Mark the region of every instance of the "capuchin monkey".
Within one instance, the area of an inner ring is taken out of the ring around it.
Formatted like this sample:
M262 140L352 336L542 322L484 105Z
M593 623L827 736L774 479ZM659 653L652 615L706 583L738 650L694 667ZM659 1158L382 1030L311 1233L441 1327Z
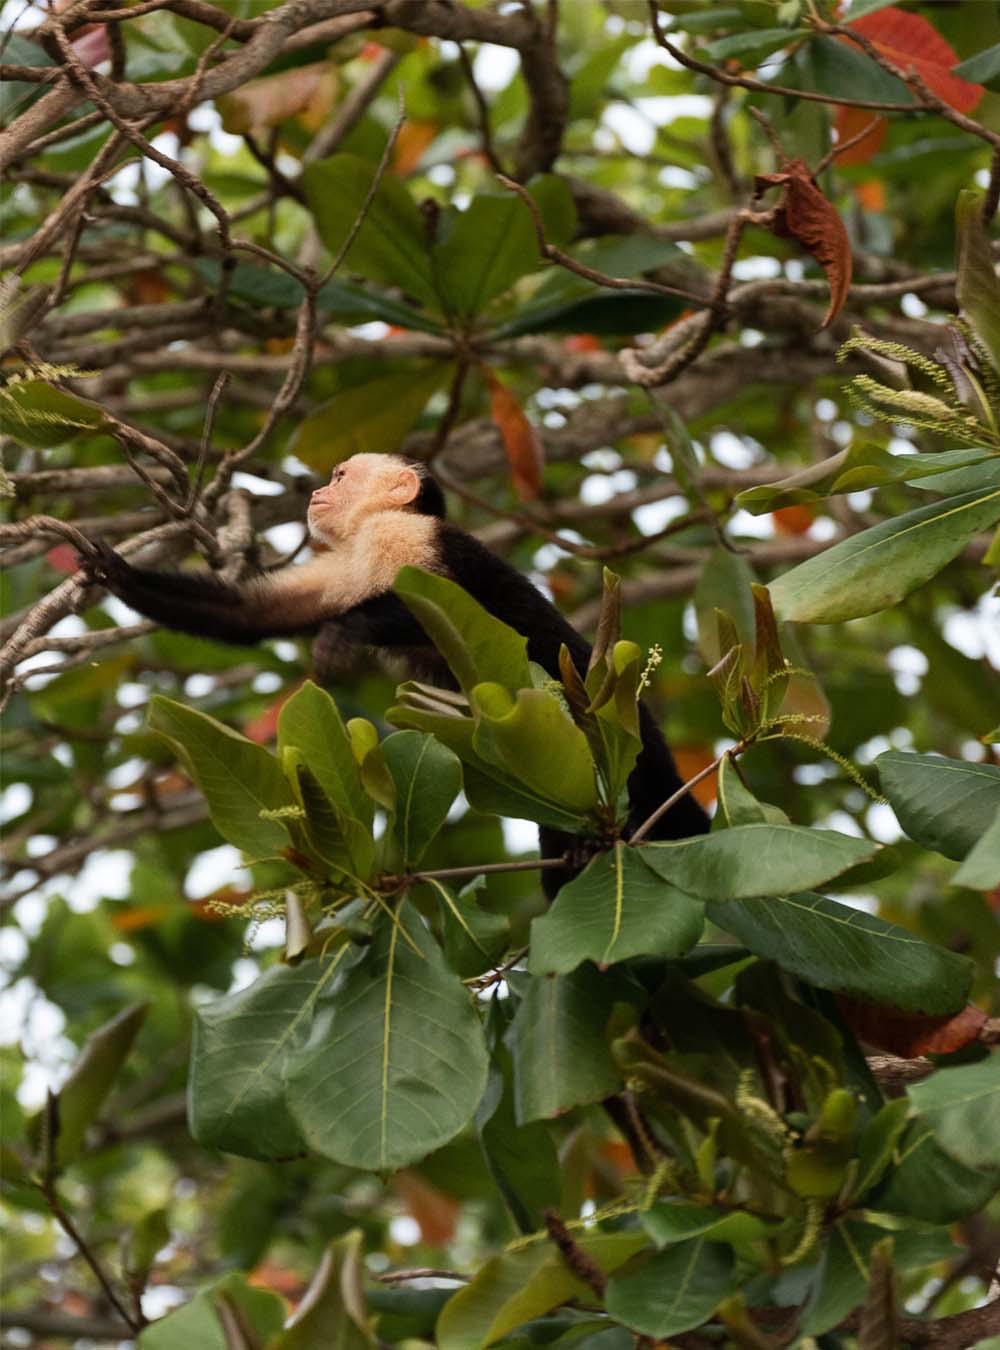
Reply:
M312 494L308 511L309 533L323 549L314 559L233 585L207 572L164 572L132 566L103 540L92 541L93 554L80 560L86 573L133 609L169 628L234 644L252 645L269 638L314 635L317 647L330 652L346 644L395 652L418 673L448 684L451 675L418 621L391 589L399 568L409 564L446 576L464 588L482 607L526 637L528 656L558 681L560 648L564 643L582 677L592 649L528 579L464 530L447 521L443 490L422 465L396 455L361 453L334 468L330 483ZM626 834L632 831L682 785L669 749L649 711L639 703L639 722L643 745L628 783L630 805ZM658 821L648 837L674 839L707 832L709 819L689 793ZM573 838L544 826L539 829L542 857L577 852ZM550 899L579 868L543 870L543 887Z

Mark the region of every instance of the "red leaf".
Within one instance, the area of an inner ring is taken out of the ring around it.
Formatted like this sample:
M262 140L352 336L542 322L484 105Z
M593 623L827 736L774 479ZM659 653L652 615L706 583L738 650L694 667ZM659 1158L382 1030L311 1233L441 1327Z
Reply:
M929 1054L945 1054L953 1052L977 1040L981 1029L988 1019L985 1013L971 1003L952 1016L934 1016L907 1012L840 996L838 1002L845 1019L858 1038L868 1044L905 1058L915 1058Z
M852 255L846 230L838 213L812 180L808 166L800 159L785 162L782 172L757 176L756 183L758 190L768 186L779 186L782 190L782 198L775 212L775 234L793 236L824 268L830 288L830 303L821 326L826 327L838 314L846 299L852 275Z
M837 167L846 167L868 162L882 147L888 130L888 121L884 116L873 119L871 110L838 105L834 121L838 144L842 144L861 132L870 125L871 129L860 141L836 156Z
M525 501L536 498L541 488L541 477L544 460L544 449L537 431L530 422L516 398L491 370L484 368L483 377L491 394L491 415L500 432L512 471L512 484L518 497Z
M48 550L45 556L48 563L54 570L70 575L75 573L79 568L79 563L76 549L70 543L61 543Z
M950 45L924 16L893 7L889 7L859 18L848 26L869 40L883 56L905 73L913 70L940 99L959 112L970 113L985 92L983 86L969 82L951 73L951 67L958 64L959 58Z

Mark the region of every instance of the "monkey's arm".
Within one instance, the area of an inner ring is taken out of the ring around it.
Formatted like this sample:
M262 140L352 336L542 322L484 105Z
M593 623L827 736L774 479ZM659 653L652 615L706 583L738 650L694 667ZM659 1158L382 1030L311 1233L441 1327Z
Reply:
M94 555L84 560L84 569L90 577L139 613L173 629L234 644L252 645L266 638L315 632L322 620L317 601L303 586L292 586L284 576L255 578L241 585L230 584L208 572L162 572L133 566L103 541L93 541Z

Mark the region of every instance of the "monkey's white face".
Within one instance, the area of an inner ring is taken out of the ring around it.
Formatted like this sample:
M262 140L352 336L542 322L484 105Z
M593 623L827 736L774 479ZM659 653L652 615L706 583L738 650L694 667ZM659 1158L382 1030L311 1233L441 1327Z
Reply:
M329 484L312 494L307 516L310 532L324 542L333 542L356 526L360 517L374 512L404 508L413 501L420 489L419 475L398 456L361 452L334 468Z

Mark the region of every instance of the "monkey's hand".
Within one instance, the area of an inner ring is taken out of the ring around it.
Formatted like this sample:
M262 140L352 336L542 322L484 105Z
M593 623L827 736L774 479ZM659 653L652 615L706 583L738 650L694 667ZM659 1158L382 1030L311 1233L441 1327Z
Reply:
M90 551L86 554L78 554L80 567L89 581L98 584L115 593L129 571L129 564L121 555L116 552L106 540L98 538L89 541Z

